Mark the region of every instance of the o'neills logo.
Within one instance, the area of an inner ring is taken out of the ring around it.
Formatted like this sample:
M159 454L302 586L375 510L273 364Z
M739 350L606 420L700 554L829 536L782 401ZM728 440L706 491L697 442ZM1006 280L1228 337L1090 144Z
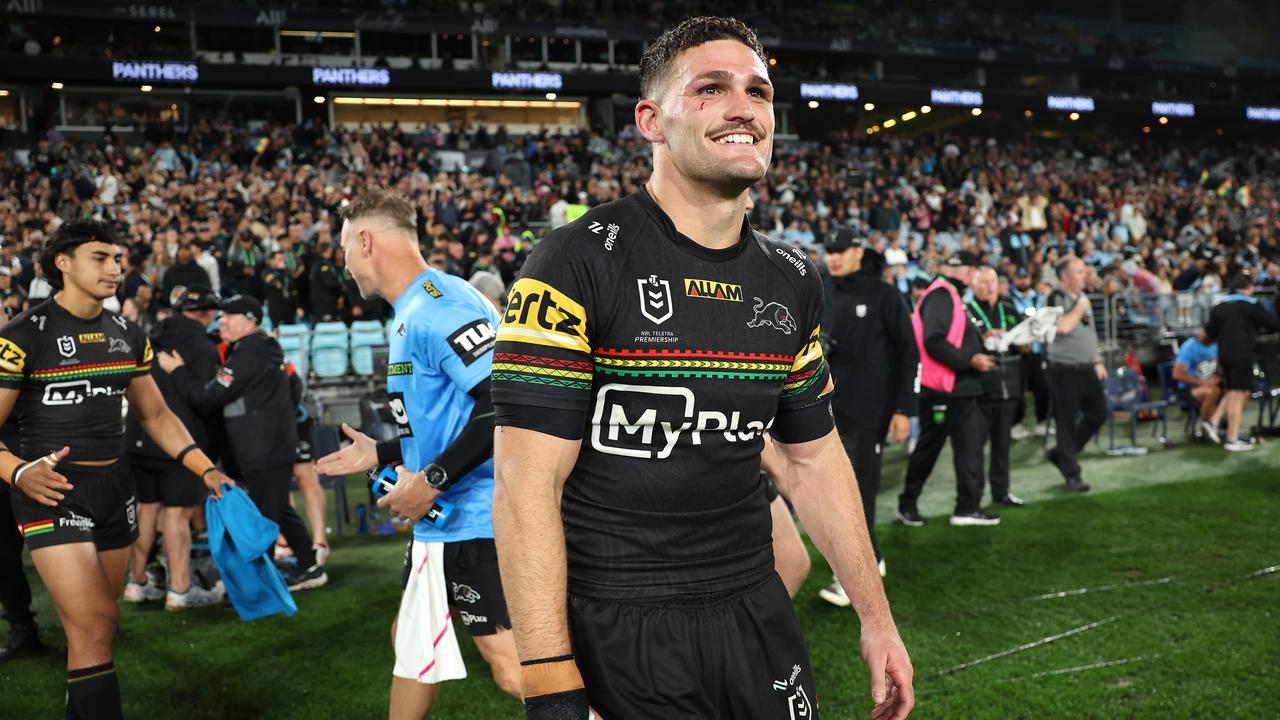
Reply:
M693 279L685 278L684 283L684 289L688 297L738 302L742 302L742 290L740 285L700 279Z

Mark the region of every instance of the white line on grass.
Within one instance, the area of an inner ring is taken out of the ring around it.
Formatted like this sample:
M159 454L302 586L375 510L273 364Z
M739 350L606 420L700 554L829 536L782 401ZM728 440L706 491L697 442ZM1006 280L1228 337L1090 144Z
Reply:
M1065 638L1092 630L1116 620L1119 616L1113 616L1103 620L1076 627L1058 634L1046 637L1012 648L966 662L946 670L940 671L927 676L928 679L947 675L1020 652L1048 644Z

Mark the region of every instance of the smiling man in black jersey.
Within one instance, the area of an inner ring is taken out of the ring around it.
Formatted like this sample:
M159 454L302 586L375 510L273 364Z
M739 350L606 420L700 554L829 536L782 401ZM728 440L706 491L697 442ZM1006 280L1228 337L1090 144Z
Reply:
M830 376L818 340L823 286L805 254L754 232L744 217L744 190L764 176L772 156L773 108L765 51L752 31L733 18L693 18L661 35L644 53L635 123L654 148L654 173L644 191L596 209L547 236L511 288L493 359L493 392L496 414L494 524L504 586L520 653L527 717L582 720L596 710L609 720L686 717L749 719L818 717L813 675L795 613L772 561L770 513L759 473L763 435L772 435L780 458L777 481L853 600L861 621L861 652L870 669L873 718L905 718L913 705L912 670L881 585L848 459L833 429Z
M220 497L220 482L231 482L193 442L190 433L166 405L151 375L152 349L141 328L103 307L103 300L114 294L121 278L121 250L109 225L80 219L62 225L41 258L42 271L56 289L55 295L0 327L0 425L16 416L22 448L0 448L0 477L12 485L13 512L41 578L48 589L68 638L66 718L121 718L120 689L111 660L118 615L116 600L123 586L129 546L137 537L135 486L125 459L121 399L128 398L130 409L161 449L202 479L211 492Z

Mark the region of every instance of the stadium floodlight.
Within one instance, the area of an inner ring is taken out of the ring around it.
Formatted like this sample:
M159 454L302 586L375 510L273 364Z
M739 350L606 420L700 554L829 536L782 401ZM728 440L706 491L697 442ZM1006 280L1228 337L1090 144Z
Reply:
M1048 95L1046 103L1048 109L1054 111L1067 111L1080 113L1085 112L1094 112L1096 109L1096 104L1094 98L1089 96L1068 96Z
M537 90L546 91L560 91L563 87L563 77L560 73L542 72L492 72L491 77L491 84L494 89Z
M1280 107L1254 106L1247 106L1245 115L1247 120L1255 121L1276 122L1280 122Z
M64 84L60 82L55 81L50 84L51 89L56 90L63 90Z
M322 104L326 102L325 96L318 95L314 96L313 101L317 104Z
M932 111L932 107L928 105L923 105L920 109L920 114L927 114Z
M153 90L153 86L146 84L140 86L140 91L145 93L149 93Z
M1069 119L1074 122L1079 120L1081 116L1078 112L1073 112L1069 114Z
M808 108L813 109L817 109L821 104L816 100L809 100L807 104Z
M901 116L901 121L905 122L909 121L917 117L917 113L914 111L908 111Z
M883 127L887 129L894 127L898 122L892 118L887 120L883 123Z
M975 117L979 117L982 113L982 109L978 107L971 108L971 114Z
M980 107L985 103L982 91L973 90L946 88L933 88L930 95L932 105L946 105Z
M832 83L812 83L802 82L800 86L800 95L802 99L818 100L846 101L851 102L857 100L859 96L859 87L854 84Z
M1153 101L1151 104L1152 114L1158 116L1191 118L1195 116L1195 104L1186 102L1158 101Z
M864 103L864 111L870 112L875 110L875 104L870 102Z

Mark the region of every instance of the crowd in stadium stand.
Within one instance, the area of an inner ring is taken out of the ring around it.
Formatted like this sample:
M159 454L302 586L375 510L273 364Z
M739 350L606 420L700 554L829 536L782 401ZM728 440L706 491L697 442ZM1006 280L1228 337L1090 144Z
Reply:
M78 141L54 135L0 161L0 294L9 315L50 292L31 259L60 222L81 216L114 221L128 244L121 304L144 321L166 304L173 287L205 277L224 295L239 292L263 297L263 272L281 263L293 278L301 317L313 321L336 310L344 320L381 316L385 307L361 302L336 250L341 204L367 186L393 187L413 198L419 209L419 234L429 262L461 276L491 271L509 285L536 239L586 210L640 189L649 174L649 145L630 127L610 138L598 133L512 135L500 127L411 132L395 128L333 131L311 123L255 131L246 125L201 118L184 133L153 126L142 143L127 145L112 137ZM1238 270L1251 270L1264 288L1280 281L1279 149L1209 143L1198 147L1118 139L1002 142L971 136L938 135L911 141L880 135L870 139L841 134L818 144L778 145L768 177L753 189L753 224L818 256L823 237L836 226L850 226L884 256L886 277L907 294L912 279L929 277L943 258L961 249L973 251L1006 276L1026 267L1037 281L1053 285L1052 264L1065 253L1077 253L1096 269L1089 291L1167 296L1176 292L1216 293Z

